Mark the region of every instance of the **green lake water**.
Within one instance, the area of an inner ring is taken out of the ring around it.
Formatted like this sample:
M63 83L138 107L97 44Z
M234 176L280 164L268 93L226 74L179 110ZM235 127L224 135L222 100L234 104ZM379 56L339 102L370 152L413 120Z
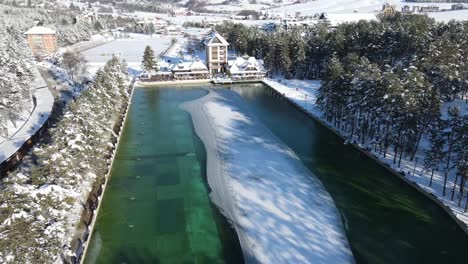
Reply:
M242 253L235 233L223 217L216 209L209 199L205 173L206 153L203 144L194 131L190 115L178 107L182 102L196 99L206 94L206 89L184 88L139 88L135 89L129 114L121 138L109 181L99 213L86 258L86 263L197 263L242 263Z
M198 99L207 93L201 85L192 87L142 88L135 89L132 103L109 180L85 262L92 263L242 263L242 253L234 231L210 201L205 170L206 154L202 143L195 133L189 114L178 107L182 102ZM347 236L357 263L465 263L467 258L468 237L440 207L404 183L379 165L350 146L345 146L339 137L286 102L273 95L262 85L248 84L222 87L235 90L245 98L252 114L278 137L294 150L308 168L321 179L343 216Z
M392 264L413 263L468 263L468 237L454 221L436 204L351 146L343 144L343 140L326 128L287 102L270 93L266 87L260 84L238 85L229 87L244 97L250 106L252 113L286 144L291 147L309 169L320 178L331 195L344 218L348 240L357 263L387 263Z

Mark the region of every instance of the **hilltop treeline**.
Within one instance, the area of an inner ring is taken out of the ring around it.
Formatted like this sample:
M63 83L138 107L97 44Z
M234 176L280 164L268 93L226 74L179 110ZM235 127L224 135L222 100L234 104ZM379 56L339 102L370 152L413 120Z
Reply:
M391 152L395 166L400 167L402 158L412 162L419 151L423 152L425 168L432 172L437 171L444 175L444 193L451 175L456 175L449 186L459 186L459 193L463 193L464 183L468 176L468 116L462 114L459 107L454 106L441 113L441 107L444 102L451 102L467 94L468 90L468 22L436 23L433 19L419 15L398 15L377 21L343 24L330 31L325 23L308 30L303 31L295 30L267 33L238 24L226 23L216 28L225 36L234 50L264 59L267 68L273 73L283 74L287 78L322 79L322 85L317 94L317 105L323 111L324 117L351 140L365 145L386 157ZM421 141L429 140L429 146L420 149Z

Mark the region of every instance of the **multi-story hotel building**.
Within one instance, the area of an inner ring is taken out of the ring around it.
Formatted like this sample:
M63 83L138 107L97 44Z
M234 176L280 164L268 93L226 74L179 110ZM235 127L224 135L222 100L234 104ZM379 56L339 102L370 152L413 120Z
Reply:
M208 69L211 74L214 74L222 72L224 68L228 61L228 46L229 44L222 36L215 32L213 32L205 42L206 48L206 58Z

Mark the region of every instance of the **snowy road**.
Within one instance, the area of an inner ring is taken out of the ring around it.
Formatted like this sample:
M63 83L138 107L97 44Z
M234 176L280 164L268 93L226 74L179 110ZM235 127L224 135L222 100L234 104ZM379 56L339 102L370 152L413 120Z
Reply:
M40 74L35 68L35 81L31 85L31 89L36 99L36 106L31 114L23 124L19 125L17 131L12 134L9 139L4 139L0 140L0 163L2 163L18 151L25 142L41 128L48 119L51 113L54 102L54 98Z

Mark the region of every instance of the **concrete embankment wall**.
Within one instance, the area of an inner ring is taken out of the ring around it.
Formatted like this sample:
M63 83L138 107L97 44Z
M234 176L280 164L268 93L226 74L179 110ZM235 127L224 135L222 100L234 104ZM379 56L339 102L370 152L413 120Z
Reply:
M383 162L377 157L367 151L356 144L350 144L362 153L372 159L378 163L391 173L396 176L433 201L441 207L461 228L468 236L468 226L456 216L452 210L441 201L433 194L428 192L422 188L416 183L411 181L404 176L393 169L387 164ZM272 93L285 100L301 111L321 124L326 127L341 138L345 139L343 135L338 130L314 115L307 111L299 105L282 94L276 90L267 83L266 82L262 82L268 89Z

